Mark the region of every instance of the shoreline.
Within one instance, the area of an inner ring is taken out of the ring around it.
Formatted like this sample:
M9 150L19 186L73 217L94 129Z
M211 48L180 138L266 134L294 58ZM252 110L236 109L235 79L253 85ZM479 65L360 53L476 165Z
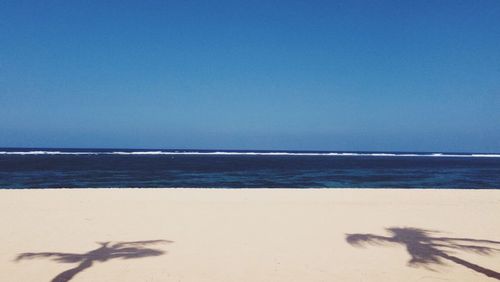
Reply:
M71 278L62 281L364 281L436 281L440 280L463 281L500 281L500 189L436 189L330 188L282 189L158 188L69 188L43 189L4 189L0 190L0 222L2 226L0 254L0 281L49 281L56 278Z
M374 190L378 191L383 190L399 190L426 191L438 191L442 190L453 191L459 190L460 191L500 191L500 188L491 187L479 188L462 188L458 187L450 188L432 188L418 187L414 188L410 187L391 187L387 188L367 187L324 187L302 188L276 187L240 188L209 187L87 187L83 188L79 187L74 188L70 187L52 188L53 187L45 188L30 187L16 188L8 188L0 187L0 191L15 190L13 191L46 190L52 190L56 191L63 190L81 190L85 191L90 190L159 190L245 190L288 190L330 190L367 190L371 191Z

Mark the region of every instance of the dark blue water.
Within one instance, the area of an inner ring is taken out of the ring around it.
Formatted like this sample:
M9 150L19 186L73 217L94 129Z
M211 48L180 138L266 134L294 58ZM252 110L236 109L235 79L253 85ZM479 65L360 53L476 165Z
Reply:
M351 187L396 188L500 188L500 155L472 154L392 153L348 152L300 152L234 151L230 152L202 151L179 151L71 149L0 149L0 188L51 188L67 187L71 188L96 187L178 187L253 188L267 187L312 188L316 187L333 188Z

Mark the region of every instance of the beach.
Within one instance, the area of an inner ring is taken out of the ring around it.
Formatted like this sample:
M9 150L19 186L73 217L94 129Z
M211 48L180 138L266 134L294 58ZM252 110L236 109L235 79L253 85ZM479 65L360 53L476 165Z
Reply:
M70 189L0 190L0 243L0 281L365 281L500 281L500 190L402 189L132 189Z

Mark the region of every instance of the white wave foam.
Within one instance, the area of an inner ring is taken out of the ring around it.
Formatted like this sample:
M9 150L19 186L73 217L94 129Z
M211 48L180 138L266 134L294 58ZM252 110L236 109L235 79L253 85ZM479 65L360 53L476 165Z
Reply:
M245 152L223 151L207 152L185 151L177 152L179 151L113 151L107 152L85 151L78 152L60 151L0 151L0 155L241 155L276 156L341 156L384 157L458 157L481 158L500 158L500 154L456 154L434 153L426 154L404 153L361 153L339 152L318 153L314 152Z
M472 157L500 157L500 154L471 154Z
M101 153L99 152L71 152L51 151L0 151L0 155L96 155Z

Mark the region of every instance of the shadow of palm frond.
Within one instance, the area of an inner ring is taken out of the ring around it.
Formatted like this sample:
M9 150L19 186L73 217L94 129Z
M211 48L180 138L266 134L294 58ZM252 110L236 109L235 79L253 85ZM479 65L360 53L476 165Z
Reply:
M346 241L350 244L357 247L362 247L366 245L376 245L399 244L405 246L410 258L408 262L409 266L422 266L428 268L435 264L442 264L446 261L450 261L463 266L492 278L500 279L500 273L493 270L482 267L452 255L454 250L458 250L476 253L482 255L491 255L496 252L500 252L500 241L487 240L464 238L440 237L434 235L441 232L409 227L406 228L392 227L385 230L392 236L384 236L372 234L346 234Z
M172 243L172 241L166 240L150 240L146 241L122 242L110 243L112 242L99 242L100 247L83 254L73 253L50 252L24 253L20 254L16 257L15 261L30 259L48 258L59 263L81 263L74 268L65 271L59 274L50 281L55 282L64 282L69 281L77 274L92 266L93 262L104 262L113 259L133 259L146 257L159 256L165 254L165 252L161 250L143 247L143 246L158 244Z

